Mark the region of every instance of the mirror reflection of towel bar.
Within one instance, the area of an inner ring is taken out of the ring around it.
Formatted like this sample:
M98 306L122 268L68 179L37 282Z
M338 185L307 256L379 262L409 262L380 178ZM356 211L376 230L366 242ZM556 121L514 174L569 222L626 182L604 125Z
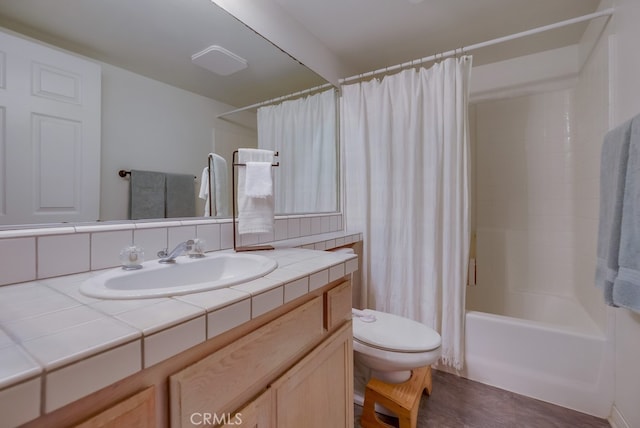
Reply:
M128 175L131 175L131 171L123 170L119 170L118 173L119 176L123 178L124 178ZM194 180L197 180L197 176L194 176Z
M235 156L238 152L237 150L233 152L233 166L246 166L246 164L242 163L236 163L235 160ZM273 168L274 167L276 167L280 166L279 162L275 162L277 163L272 163ZM275 151L273 156L276 157L280 156L279 155L279 152Z
M235 174L235 170L232 173L232 214L233 236L233 244L235 252L240 252L262 250L273 250L275 247L268 245L260 245L239 247L237 246L236 229L236 195ZM235 150L232 155L232 169L238 166L246 166L246 164L236 163L236 157L238 154L238 150ZM280 162L272 163L272 167L278 167ZM278 151L274 152L274 157L280 156Z

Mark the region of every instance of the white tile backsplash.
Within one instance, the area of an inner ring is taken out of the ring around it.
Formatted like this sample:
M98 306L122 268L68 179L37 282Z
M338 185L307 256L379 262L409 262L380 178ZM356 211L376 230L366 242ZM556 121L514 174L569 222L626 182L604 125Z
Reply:
M311 218L311 235L315 235L318 234L323 233L323 220L327 217L315 217Z
M196 226L190 226L170 227L168 230L168 238L169 252L179 244L188 240L192 239L196 237Z
M125 247L133 244L133 230L115 231L93 233L91 236L91 270L97 270L121 265L120 264L119 255L121 250Z
M44 278L82 272L90 270L90 233L79 233L81 234L63 235L41 236L37 238L37 278Z
M312 235L311 220L311 218L307 217L304 217L300 218L300 236L305 236Z
M274 233L275 231L275 240L283 240L288 239L288 220L286 219L276 219L275 222Z
M230 222L228 223L221 223L221 250L233 248L233 226Z
M166 228L144 228L134 230L134 245L141 247L144 251L145 260L154 260L158 258L157 253L161 250L168 248L168 233Z
M8 284L33 280L36 278L36 261L35 257L36 241L35 237L28 237L26 238L0 239L0 254L3 254L0 258L0 285Z
M16 283L114 267L119 266L119 251L130 244L142 247L147 261L157 259L157 252L166 248L170 250L181 242L197 237L205 240L207 252L233 248L232 223L228 220L198 219L193 221L185 220L117 222L105 224L82 224L75 226L0 231L0 252L9 255L0 260L0 286ZM255 245L337 231L342 229L342 214L331 215L322 214L317 216L311 215L293 216L276 219L273 234L245 235L238 239L238 245ZM333 246L333 242L323 242L318 248ZM83 301L89 300L76 292L74 296ZM305 248L315 249L313 244L307 244Z
M292 218L288 219L288 239L296 238L300 236L301 236L301 219L299 218Z
M196 234L198 239L203 239L205 242L205 251L215 251L221 249L221 229L220 224L206 224L202 225L196 225Z

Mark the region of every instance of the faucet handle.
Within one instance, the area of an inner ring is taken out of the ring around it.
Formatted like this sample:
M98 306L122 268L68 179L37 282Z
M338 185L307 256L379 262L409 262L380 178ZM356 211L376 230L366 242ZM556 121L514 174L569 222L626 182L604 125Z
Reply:
M191 244L188 244L188 256L191 258L200 258L204 257L205 247L205 242L203 239L195 238L196 239L190 240Z
M168 248L164 248L157 252L157 257L162 258L167 257L168 255Z

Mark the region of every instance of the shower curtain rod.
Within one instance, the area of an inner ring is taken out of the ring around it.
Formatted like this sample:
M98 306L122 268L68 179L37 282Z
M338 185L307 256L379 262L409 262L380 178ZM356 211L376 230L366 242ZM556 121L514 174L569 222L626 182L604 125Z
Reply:
M611 16L614 12L614 8L610 8L600 11L536 28L483 42L437 54L389 67L382 68L377 70L364 73L339 80L340 85L354 80L362 79L376 75L393 71L452 56L460 53L464 54L469 51L501 43L555 29L605 16Z
M317 91L334 85L327 83L309 89L303 90L297 92L261 102L226 112L220 114L215 117L217 118L221 118L225 116L259 107L270 104L272 104L302 95Z

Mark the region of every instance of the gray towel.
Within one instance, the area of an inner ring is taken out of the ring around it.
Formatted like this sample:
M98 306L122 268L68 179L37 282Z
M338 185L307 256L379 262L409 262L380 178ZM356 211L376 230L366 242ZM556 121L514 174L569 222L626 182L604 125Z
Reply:
M623 201L622 205L622 217L620 235L620 246L618 259L620 267L613 286L613 304L630 309L636 312L640 312L640 116L636 116L632 121Z
M622 217L622 205L624 194L631 128L631 120L606 133L601 152L600 179L600 197L596 273L596 285L603 290L605 300L607 304L613 305L612 290L614 281L618 273L618 254L620 246L620 232Z
M130 180L129 219L138 219L163 218L165 215L165 174L159 172L132 170Z
M166 173L166 218L183 217L191 217L195 216L195 188L193 175L179 174L172 174Z

